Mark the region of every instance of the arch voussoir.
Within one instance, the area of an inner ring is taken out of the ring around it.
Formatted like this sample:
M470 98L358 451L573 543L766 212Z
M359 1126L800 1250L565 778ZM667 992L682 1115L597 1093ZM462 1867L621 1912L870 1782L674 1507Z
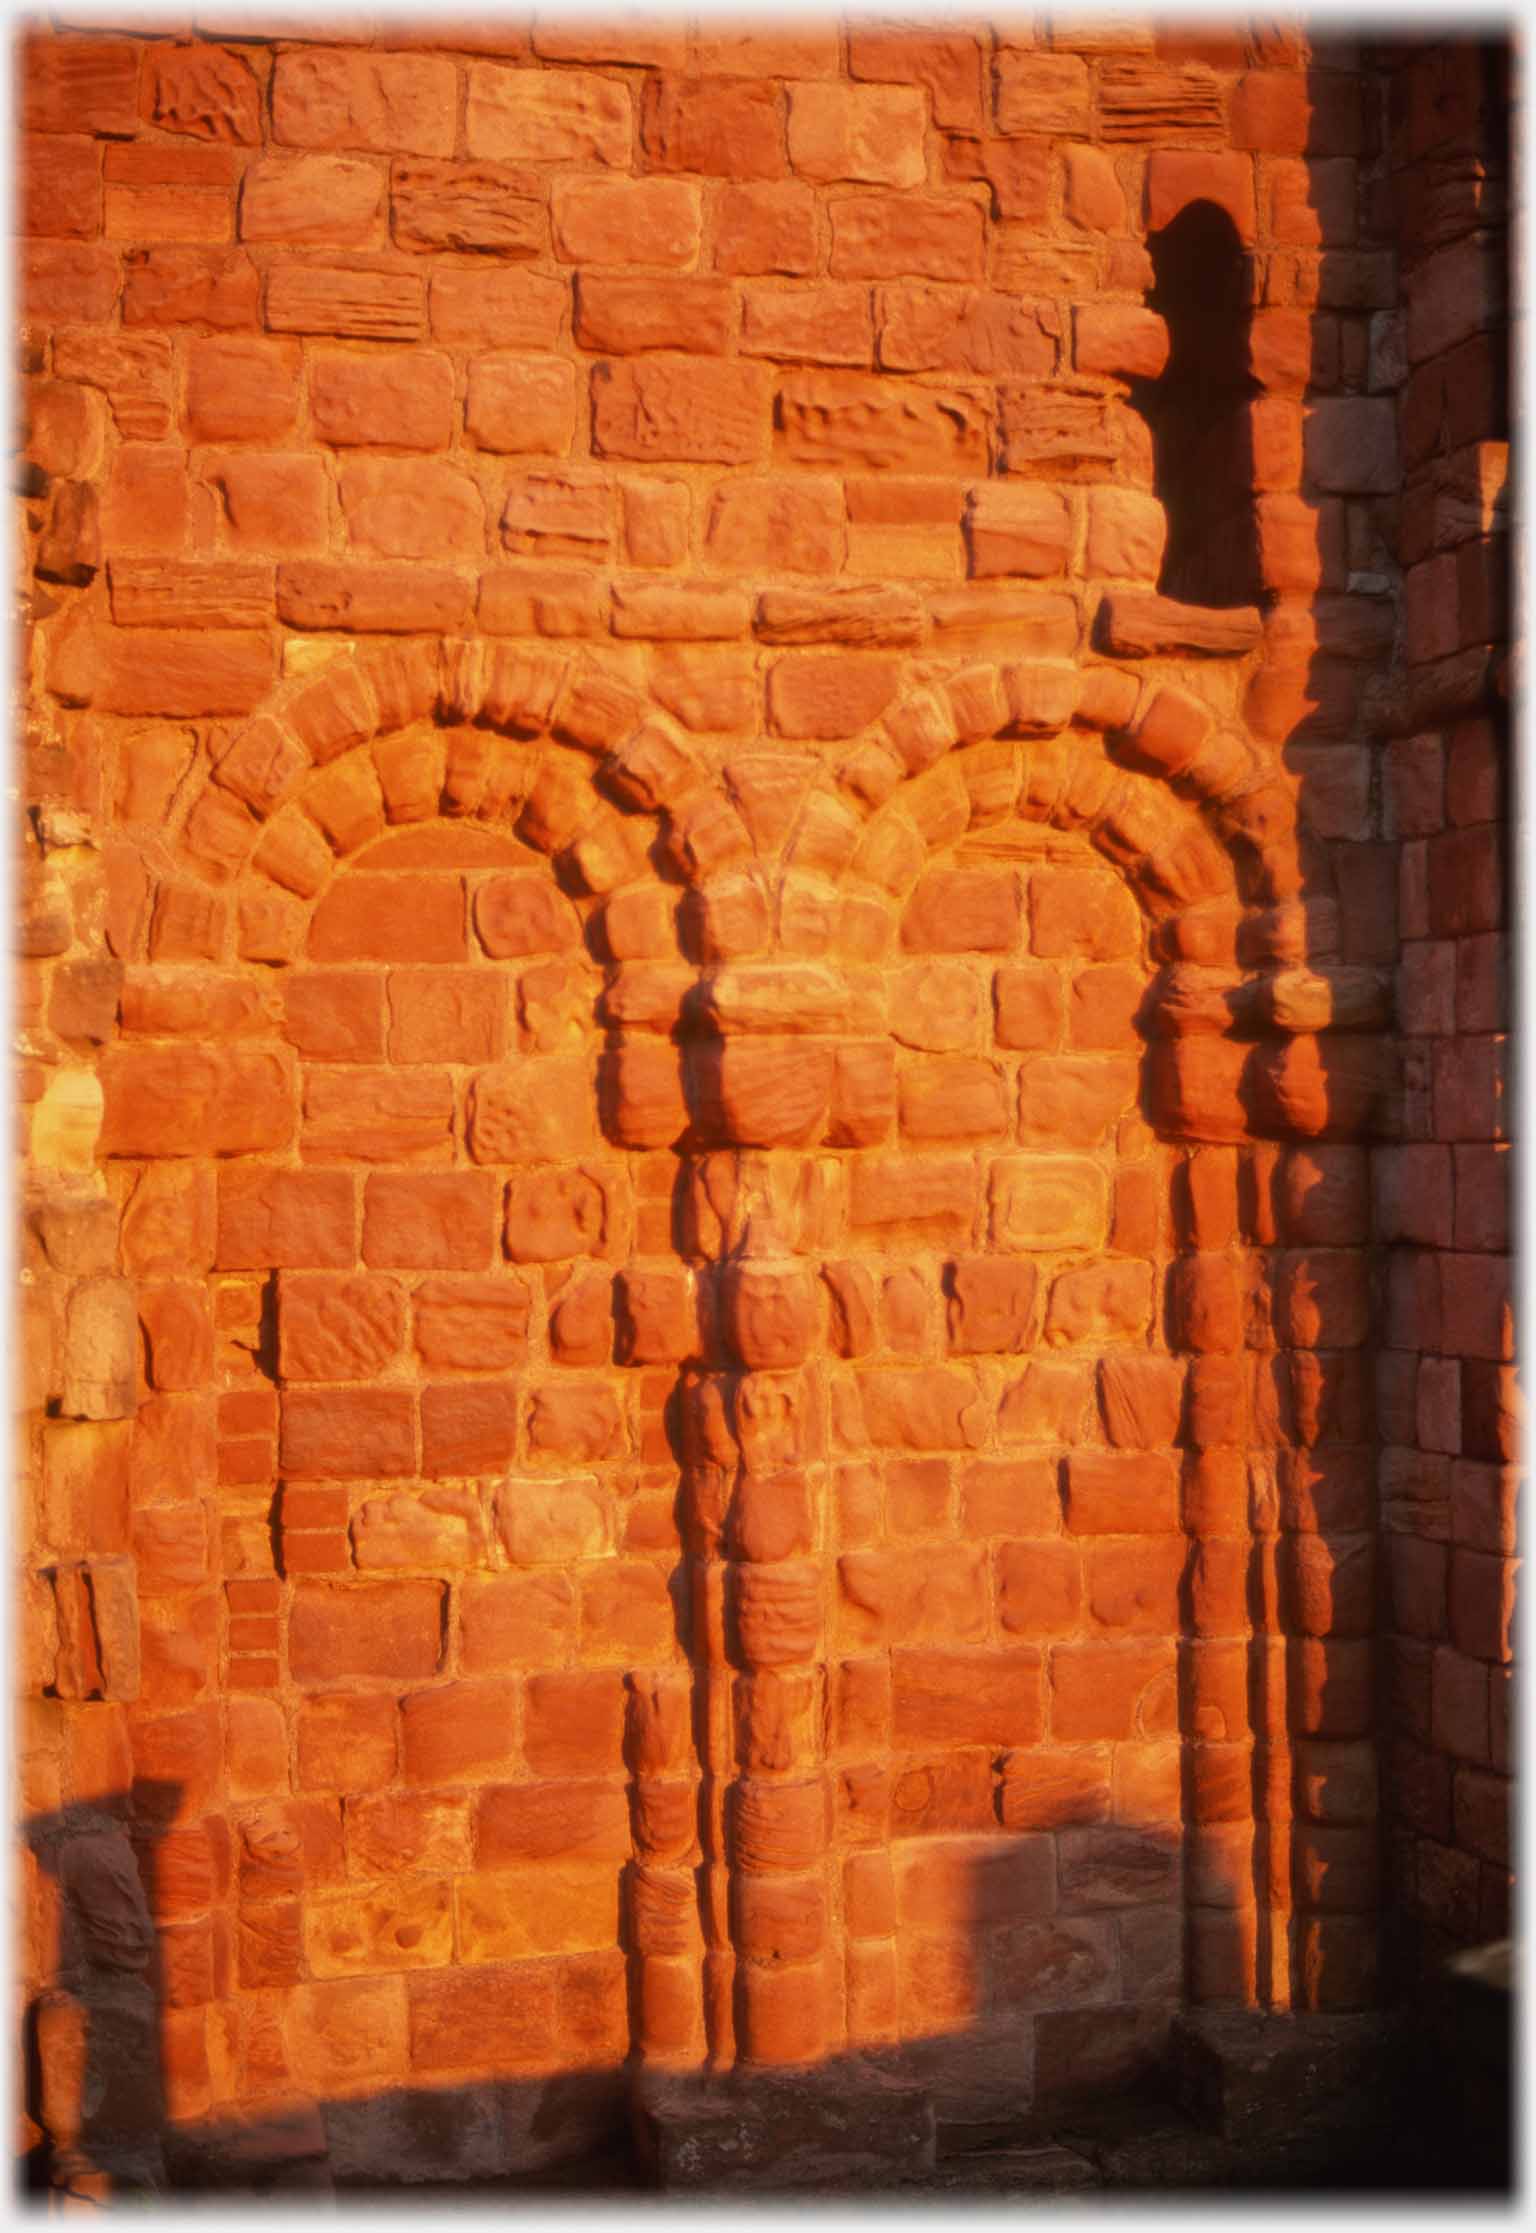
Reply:
M751 851L738 819L665 712L602 663L473 637L368 643L283 686L224 741L185 807L175 842L175 873L190 891L204 885L234 896L234 958L276 964L292 958L303 943L303 919L336 870L385 831L435 818L508 826L588 897L604 898L638 879L659 838L676 874L695 883Z

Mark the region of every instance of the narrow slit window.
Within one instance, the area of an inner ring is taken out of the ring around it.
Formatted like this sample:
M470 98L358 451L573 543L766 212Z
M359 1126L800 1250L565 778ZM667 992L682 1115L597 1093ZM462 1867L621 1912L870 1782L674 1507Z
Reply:
M1156 493L1166 509L1169 535L1158 589L1166 596L1189 604L1226 609L1255 602L1260 590L1253 494L1254 464L1251 405L1259 389L1250 370L1250 263L1229 215L1214 203L1197 200L1148 240L1155 281L1147 301L1166 320L1170 337L1169 361L1159 379L1133 383L1133 401L1152 431Z

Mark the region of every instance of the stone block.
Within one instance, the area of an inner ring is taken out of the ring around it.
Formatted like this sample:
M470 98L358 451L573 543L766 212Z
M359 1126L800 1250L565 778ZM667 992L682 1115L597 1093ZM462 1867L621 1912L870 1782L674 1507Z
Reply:
M663 2192L823 2190L830 2184L853 2178L887 2187L930 2170L934 2160L934 2120L931 2100L922 2087L873 2075L852 2094L845 2084L811 2073L781 2078L754 2071L748 2080L715 2080L704 2086L646 2076L638 2084L633 2110L638 2143Z

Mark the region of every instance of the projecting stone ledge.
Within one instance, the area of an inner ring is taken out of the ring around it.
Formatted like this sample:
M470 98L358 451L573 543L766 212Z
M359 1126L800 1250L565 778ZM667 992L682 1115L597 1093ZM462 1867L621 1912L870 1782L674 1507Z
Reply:
M1189 605L1146 592L1114 592L1104 595L1097 612L1096 648L1123 657L1191 654L1236 656L1254 648L1263 633L1260 612L1253 606L1218 609Z
M759 2072L715 2079L643 2077L631 2102L637 2150L653 2183L667 2192L749 2188L755 2192L854 2182L883 2190L931 2174L935 2161L935 2121L931 2097L924 2088L843 2064L834 2070L770 2076Z

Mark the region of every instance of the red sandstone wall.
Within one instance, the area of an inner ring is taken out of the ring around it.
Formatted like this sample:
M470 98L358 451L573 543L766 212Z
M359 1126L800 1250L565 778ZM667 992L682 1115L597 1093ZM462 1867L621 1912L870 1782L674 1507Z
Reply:
M1387 1781L1394 1901L1404 1919L1407 1962L1509 1930L1511 1622L1514 1608L1518 1418L1511 1289L1508 873L1509 729L1503 648L1508 631L1507 51L1446 45L1392 58L1390 155L1404 294L1400 429L1404 475L1398 538L1403 573L1405 702L1385 759L1387 813L1400 850L1399 1018L1410 1080L1404 1142L1377 1156L1376 1235L1384 1245L1387 1306L1379 1371L1382 1518L1390 1533L1392 1744Z
M1002 2112L1138 2066L1183 2000L1355 2008L1374 1991L1377 1873L1370 1140L1405 1123L1390 1017L1401 824L1380 820L1379 740L1394 708L1395 274L1374 77L1292 32L718 30L360 33L295 45L243 23L220 36L40 35L22 48L28 722L21 1014L28 1123L22 1527L27 1626L25 1984L73 1977L57 1853L82 1802L132 1830L155 1919L158 2063L183 2133L315 2102L342 2171L482 2173L578 2149L622 2102L622 2067L817 2066L859 2052L925 2077L948 2115ZM1245 259L1241 405L1174 402L1224 537L1251 550L1253 609L1189 610L1155 596L1167 523L1139 410L1169 358L1146 242L1198 200L1225 210Z

